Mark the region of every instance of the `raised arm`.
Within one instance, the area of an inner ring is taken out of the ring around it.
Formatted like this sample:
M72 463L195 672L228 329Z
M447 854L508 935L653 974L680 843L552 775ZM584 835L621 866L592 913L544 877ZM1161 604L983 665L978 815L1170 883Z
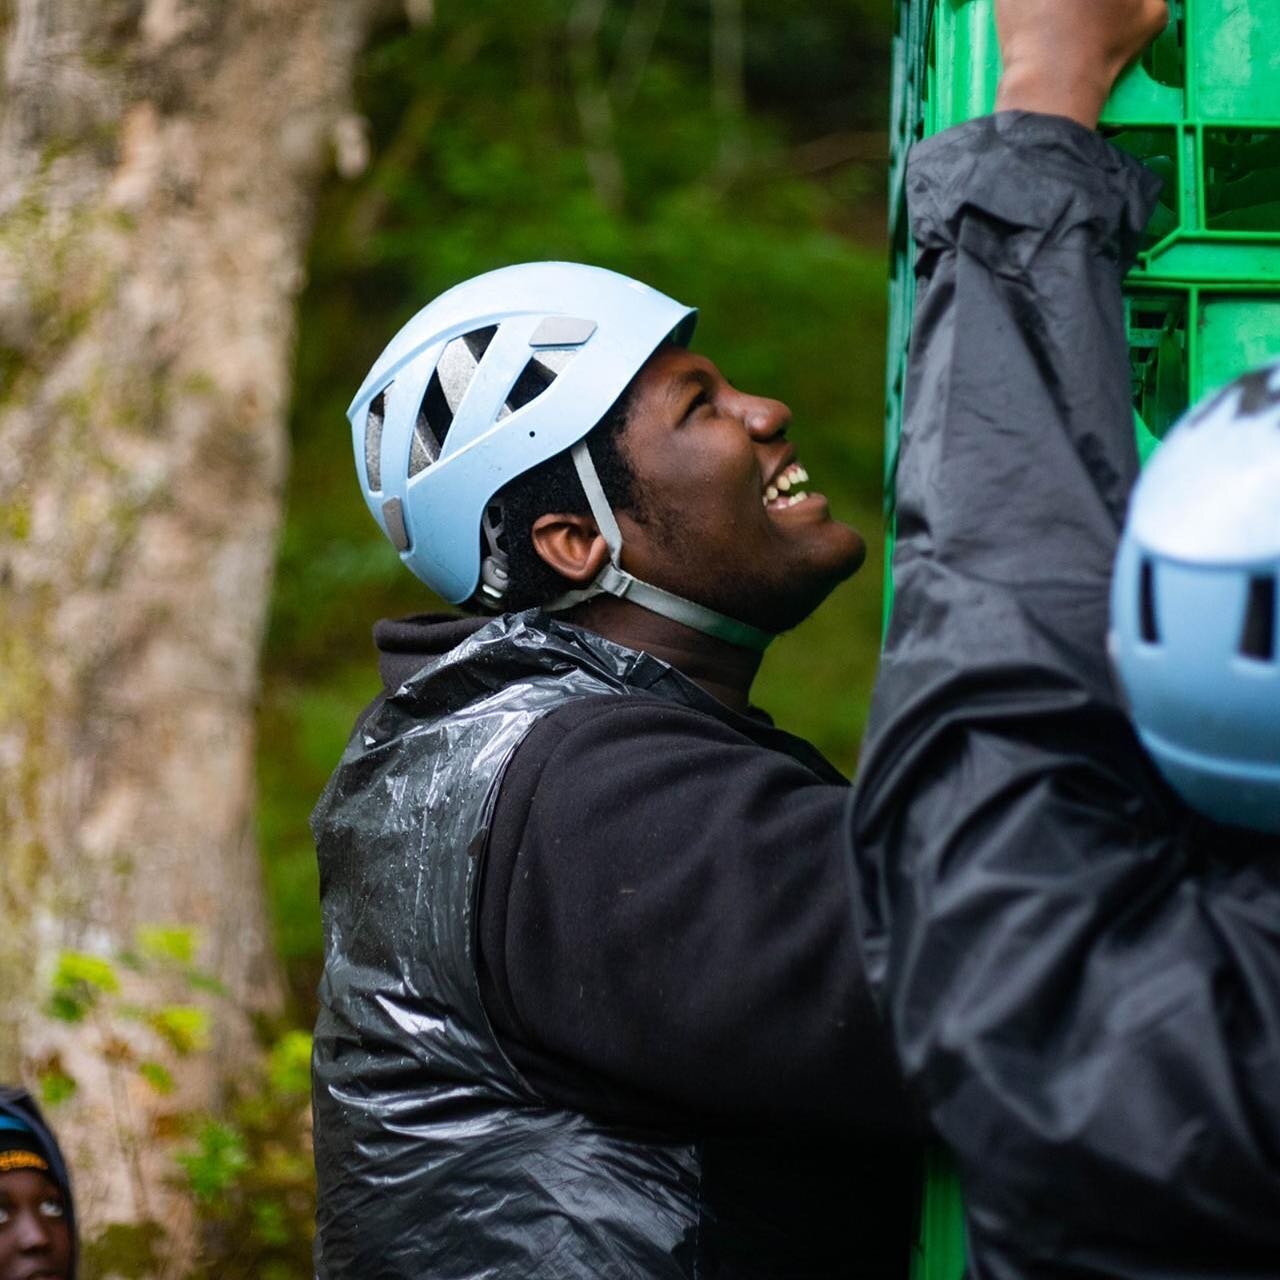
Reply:
M1170 17L1165 0L996 0L996 21L1003 66L995 110L1021 110L1064 116L1092 130L1119 74L1166 26Z
M926 1093L933 1122L962 1167L976 1277L1180 1277L1272 1275L1280 1247L1280 854L1274 841L1199 826L1146 762L1113 691L1105 656L1108 580L1129 490L1136 468L1119 282L1155 194L1149 175L1090 131L1111 80L1082 73L1071 24L1101 23L1094 54L1112 76L1152 29L1137 18L1164 8L1139 1L1007 4L1000 11L1008 72L998 113L917 146L908 177L920 286L900 464L894 607L854 813L864 948L872 976L880 983L906 1072ZM1134 15L1128 44L1109 45L1124 12ZM1033 10L1046 22L1038 34L1021 22ZM1054 75L1041 59L1057 47Z

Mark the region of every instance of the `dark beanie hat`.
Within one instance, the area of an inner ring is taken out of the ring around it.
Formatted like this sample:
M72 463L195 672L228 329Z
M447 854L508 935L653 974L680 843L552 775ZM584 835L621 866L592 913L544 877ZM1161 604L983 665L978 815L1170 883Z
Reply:
M0 1115L0 1174L26 1169L49 1173L50 1166L45 1156L44 1145L29 1125L14 1116Z

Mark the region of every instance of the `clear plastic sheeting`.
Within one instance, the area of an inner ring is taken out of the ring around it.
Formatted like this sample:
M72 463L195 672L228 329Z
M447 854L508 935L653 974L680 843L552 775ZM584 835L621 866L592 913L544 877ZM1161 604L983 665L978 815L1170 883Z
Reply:
M895 598L853 817L864 956L882 990L905 1071L924 1090L936 1130L958 1158L966 1206L973 1280L1262 1278L1280 1274L1280 840L1195 817L1159 779L1127 720L1110 679L1105 648L1111 567L1137 465L1120 282L1156 196L1153 178L1093 133L1058 118L1005 113L939 135L915 147L907 179L920 280L897 487Z

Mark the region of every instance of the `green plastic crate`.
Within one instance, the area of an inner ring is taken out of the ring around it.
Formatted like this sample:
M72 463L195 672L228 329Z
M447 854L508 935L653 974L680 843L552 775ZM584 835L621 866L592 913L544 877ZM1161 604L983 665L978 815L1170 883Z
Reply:
M1136 411L1151 403L1150 385L1164 359L1179 356L1181 376L1159 375L1163 392L1179 380L1183 405L1228 380L1252 362L1280 353L1276 303L1280 296L1280 0L1173 0L1171 25L1142 59L1122 77L1103 115L1103 131L1165 178L1166 188L1127 288L1132 296L1165 301L1171 323L1184 326L1153 348L1147 327L1133 347ZM892 254L887 415L890 475L895 456L914 288L905 210L905 160L912 141L992 110L1000 68L992 0L900 0L894 51L894 116L891 129L890 212ZM1157 438L1171 418L1144 423Z
M911 1280L960 1280L966 1273L967 1257L963 1200L959 1180L949 1156L942 1147L933 1147L925 1155L925 1185L921 1204L919 1228L912 1257Z
M1171 0L1171 23L1165 32L1117 84L1099 126L1116 145L1138 156L1166 182L1135 267L1124 284L1136 436L1144 460L1187 406L1248 368L1280 354L1280 0ZM1000 68L992 0L897 0L890 137L889 224L891 250L886 408L886 624L892 601L893 488L915 291L912 248L906 220L905 165L913 142L993 109ZM912 1280L960 1280L965 1270L965 1227L959 1183L946 1153L934 1151L930 1155Z

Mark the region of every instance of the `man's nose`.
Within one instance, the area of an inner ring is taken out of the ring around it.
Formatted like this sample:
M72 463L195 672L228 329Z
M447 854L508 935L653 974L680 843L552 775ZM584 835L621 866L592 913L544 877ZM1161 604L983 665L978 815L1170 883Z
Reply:
M791 411L785 403L767 397L747 396L742 415L744 425L754 440L767 441L783 433L791 420Z
M39 1212L26 1211L19 1214L16 1224L15 1237L20 1251L26 1254L44 1252L52 1248L52 1237L48 1222Z

